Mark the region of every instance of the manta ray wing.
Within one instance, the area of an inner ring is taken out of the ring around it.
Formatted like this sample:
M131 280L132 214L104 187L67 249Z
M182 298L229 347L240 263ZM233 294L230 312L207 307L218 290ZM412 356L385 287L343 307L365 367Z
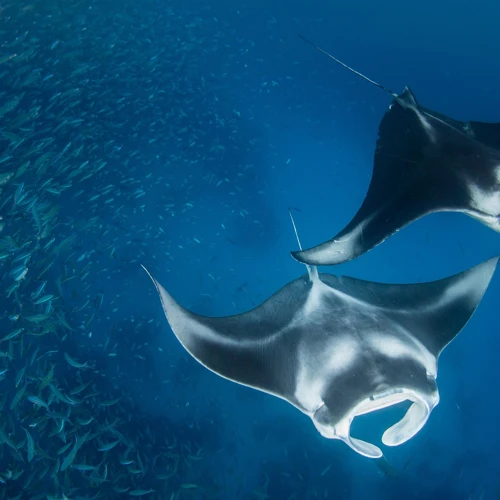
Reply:
M289 283L256 308L243 314L223 317L208 317L195 314L180 306L160 284L148 273L155 285L160 296L164 312L172 330L185 349L206 368L227 379L286 399L293 389L294 379L293 367L297 348L295 340L288 335L291 327L307 300L312 284L307 275Z
M498 257L494 257L474 267L452 276L435 281L416 284L389 284L366 281L355 278L343 276L339 277L329 274L321 274L321 279L326 283L350 296L375 307L411 332L427 349L437 359L442 351L465 326L479 304L489 284L498 263Z

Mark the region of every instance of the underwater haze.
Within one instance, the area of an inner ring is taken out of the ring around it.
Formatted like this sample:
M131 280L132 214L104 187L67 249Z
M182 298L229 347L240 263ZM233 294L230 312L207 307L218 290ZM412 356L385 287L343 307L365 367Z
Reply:
M352 67L399 93L408 85L422 105L459 120L500 121L499 5L491 1L441 0L403 3L390 1L159 0L1 0L0 9L0 500L12 499L292 500L416 499L500 500L499 316L500 278L495 275L475 315L440 358L438 378L441 400L423 429L404 445L384 449L384 459L372 460L357 454L339 441L322 438L309 419L284 401L222 379L197 363L180 345L168 325L154 286L140 265L144 265L184 307L207 316L238 314L254 307L306 271L289 253L298 247L287 209L291 208L303 246L311 247L333 236L350 221L364 199L370 181L378 126L392 98L338 65L296 36L300 33ZM358 259L322 271L379 282L413 283L437 280L462 271L500 252L500 235L463 214L441 213L422 218ZM403 416L407 403L355 419L352 434L379 444L383 431Z

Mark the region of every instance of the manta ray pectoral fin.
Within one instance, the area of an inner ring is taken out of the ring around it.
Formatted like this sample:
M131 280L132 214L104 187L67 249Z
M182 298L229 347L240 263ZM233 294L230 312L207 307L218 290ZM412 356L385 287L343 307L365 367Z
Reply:
M321 274L321 278L324 282L348 295L382 310L390 317L406 328L437 358L442 351L461 331L473 315L489 285L499 261L499 257L493 257L471 268L451 276L435 281L424 283L400 285L375 283L344 276L339 279L327 274Z
M186 351L205 367L218 375L234 382L254 388L282 398L288 401L293 400L295 360L294 351L296 339L289 335L284 335L296 319L297 311L302 310L307 302L312 285L311 281L301 277L289 283L257 307L244 313L229 316L213 317L199 315L182 307L152 275L144 268L153 282L160 297L163 310L172 331Z
M359 226L349 233L345 235L338 235L331 239L319 245L305 250L295 251L291 252L292 257L299 262L310 266L325 265L334 265L352 260L366 251L361 243L362 239L363 227Z
M417 100L407 87L404 92L395 100L381 121L375 154L372 177L363 203L349 223L331 239L317 246L298 252L293 252L292 256L300 262L313 265L336 265L356 258L369 251L412 222L434 211L454 209L462 198L461 193L460 179L450 173L443 167L437 168L436 161L430 159L423 153L431 150L436 157L443 153L435 149L436 132L428 122L426 115L419 110Z

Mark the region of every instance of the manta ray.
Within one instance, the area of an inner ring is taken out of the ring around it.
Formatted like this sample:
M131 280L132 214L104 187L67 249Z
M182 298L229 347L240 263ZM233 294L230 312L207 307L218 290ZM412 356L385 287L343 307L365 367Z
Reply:
M245 313L222 317L207 317L196 314L180 306L159 282L145 269L158 291L163 309L173 332L187 352L204 366L221 377L283 399L311 418L319 433L326 438L341 440L361 455L372 458L383 457L380 447L350 436L351 423L355 417L409 400L411 404L403 419L385 431L381 441L388 446L397 446L412 438L421 430L440 398L436 381L439 355L461 330L472 316L489 284L499 259L493 258L468 270L438 281L419 284L385 284L329 274L319 274L315 267L307 265L307 274L288 283L259 306Z
M300 262L312 265L328 265L339 264L353 259L365 253L410 223L430 213L444 211L462 212L476 219L496 231L500 231L500 123L489 123L474 121L458 121L419 105L412 91L407 87L399 95L348 66L310 41L301 37L315 48L360 77L390 94L394 98L379 126L372 177L365 199L353 219L332 239L310 249L292 252L292 256Z

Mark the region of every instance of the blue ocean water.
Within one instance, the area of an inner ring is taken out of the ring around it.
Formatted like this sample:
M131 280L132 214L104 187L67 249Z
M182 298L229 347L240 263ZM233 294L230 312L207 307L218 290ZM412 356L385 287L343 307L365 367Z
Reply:
M349 221L363 201L370 179L378 126L391 97L326 58L297 37L300 33L375 80L399 92L408 84L422 105L460 120L499 121L500 70L498 60L500 7L492 2L441 1L404 4L397 2L244 2L73 0L66 2L24 1L0 4L0 174L14 173L0 195L2 256L1 338L19 328L24 331L0 343L0 372L7 370L0 384L0 498L48 498L267 499L500 499L499 430L497 308L500 278L495 276L473 319L440 357L438 381L441 400L423 430L403 446L384 450L386 463L360 457L341 442L322 439L309 419L285 402L227 381L204 369L184 351L169 328L154 287L140 266L144 264L182 305L204 315L227 315L249 310L306 270L288 255L297 245L286 207L292 208L302 242L307 248L330 238ZM500 239L496 233L464 215L443 212L420 219L357 260L323 271L381 282L410 283L446 278L500 252ZM355 434L378 442L384 430L402 416L403 406L356 419ZM30 252L19 287L10 291L23 252ZM51 306L36 303L36 289L44 282ZM29 400L28 395L49 403L47 409ZM35 442L32 457L26 430ZM44 319L26 319L35 314L47 315ZM98 450L117 440L110 451Z

